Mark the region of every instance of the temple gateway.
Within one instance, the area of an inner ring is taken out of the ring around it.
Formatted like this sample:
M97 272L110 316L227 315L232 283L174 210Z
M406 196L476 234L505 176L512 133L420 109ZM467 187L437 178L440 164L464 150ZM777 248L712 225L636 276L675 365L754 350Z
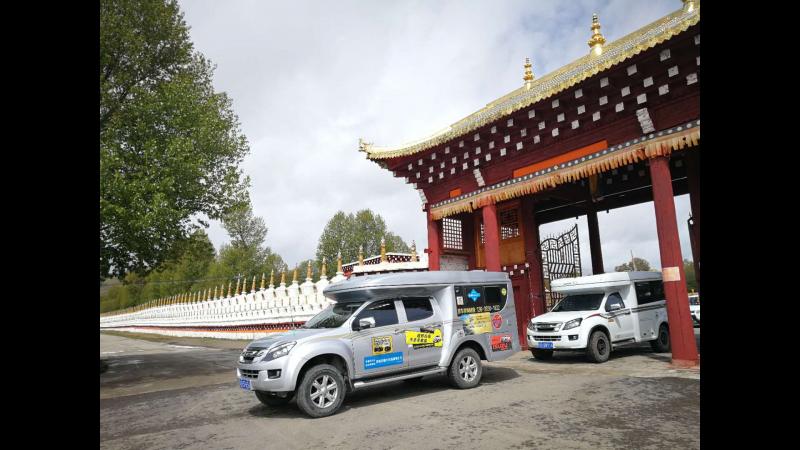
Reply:
M613 42L606 43L597 14L592 19L588 54L557 70L537 79L529 59L524 64L523 85L465 118L428 137L404 145L380 146L360 140L359 151L397 177L402 177L419 192L427 218L429 270L447 270L453 267L509 272L514 287L520 340L525 348L525 325L532 316L545 312L539 225L586 214L589 232L593 274L604 272L597 212L653 201L670 329L673 363L692 365L699 361L690 313L678 229L673 196L689 193L692 213L691 228L692 252L699 287L700 267L699 151L700 147L700 1L684 0L680 9Z

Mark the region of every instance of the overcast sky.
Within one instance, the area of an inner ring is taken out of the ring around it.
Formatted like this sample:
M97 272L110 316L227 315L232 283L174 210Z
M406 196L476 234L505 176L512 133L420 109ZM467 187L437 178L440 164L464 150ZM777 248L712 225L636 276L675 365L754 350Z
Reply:
M349 212L369 208L383 216L390 230L422 249L427 245L425 218L417 191L369 160L358 149L359 136L378 145L394 145L421 138L456 121L522 85L524 57L531 57L537 78L586 54L592 13L597 11L605 38L612 41L681 7L680 0L474 1L245 1L181 0L194 45L216 65L214 87L229 94L252 151L241 167L252 179L251 197L255 214L264 218L269 229L266 242L291 266L301 260L314 257L318 238L329 218L339 210ZM630 251L660 268L653 204L649 203L598 214L606 270L630 259ZM675 198L684 258L691 258L686 220L690 217L688 195ZM585 217L578 219L585 275L591 273ZM576 223L574 219L541 226L541 236L560 233ZM229 239L216 222L207 231L216 248Z

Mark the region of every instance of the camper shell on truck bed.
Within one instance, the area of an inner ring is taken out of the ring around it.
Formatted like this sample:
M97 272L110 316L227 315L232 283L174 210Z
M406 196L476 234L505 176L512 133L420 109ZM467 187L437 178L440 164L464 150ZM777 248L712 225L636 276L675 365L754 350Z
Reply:
M245 348L236 368L242 389L254 391L259 400L270 405L281 404L296 396L298 405L309 415L317 417L333 414L339 408L347 391L399 380L417 380L426 375L447 374L457 388L470 388L479 384L482 372L481 360L495 361L506 358L520 350L512 286L507 273L474 271L434 271L380 274L355 277L328 286L322 293L334 303L297 330L273 335L254 341Z

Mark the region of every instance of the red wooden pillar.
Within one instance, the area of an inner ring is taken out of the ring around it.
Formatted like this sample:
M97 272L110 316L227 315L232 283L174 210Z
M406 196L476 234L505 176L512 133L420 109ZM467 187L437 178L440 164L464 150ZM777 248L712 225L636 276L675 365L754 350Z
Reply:
M686 151L687 174L689 189L693 225L690 230L692 245L692 257L694 266L697 289L699 293L701 286L701 273L700 236L701 217L700 204L700 165L699 154L697 150Z
M543 269L540 246L539 226L535 219L534 200L530 197L523 197L522 204L523 230L526 262L529 264L528 273L529 285L529 291L532 316L537 316L545 313L545 301L544 290Z
M430 210L427 210L428 245L426 252L428 253L429 261L429 271L436 271L440 270L440 222L438 221L432 220Z
M604 273L604 267L601 246L600 235L596 209L594 205L590 203L587 209L587 220L589 236L591 261L592 261L592 274L595 275Z
M673 363L684 365L692 365L698 363L699 359L689 307L688 296L682 259L673 194L672 183L668 157L657 157L650 160L650 173L651 177L658 238L667 307Z
M484 238L485 266L487 271L501 271L500 260L500 240L499 229L496 206L495 204L490 204L483 207L482 211L484 227Z

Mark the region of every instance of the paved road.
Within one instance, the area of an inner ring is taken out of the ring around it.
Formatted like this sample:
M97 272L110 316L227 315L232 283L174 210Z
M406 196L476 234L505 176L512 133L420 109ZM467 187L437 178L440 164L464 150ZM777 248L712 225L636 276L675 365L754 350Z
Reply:
M176 449L185 448L244 449L283 448L406 448L421 449L469 447L474 448L699 448L699 372L670 368L668 354L653 354L647 346L619 350L605 365L588 364L580 354L557 354L551 362L539 362L523 351L504 361L486 364L483 381L479 387L466 391L450 389L443 377L430 377L418 385L392 384L349 394L339 414L321 419L307 419L293 403L280 409L261 405L252 393L240 390L234 377L234 363L240 350L149 342L100 334L101 357L109 363L109 369L100 376L100 407L101 449Z

